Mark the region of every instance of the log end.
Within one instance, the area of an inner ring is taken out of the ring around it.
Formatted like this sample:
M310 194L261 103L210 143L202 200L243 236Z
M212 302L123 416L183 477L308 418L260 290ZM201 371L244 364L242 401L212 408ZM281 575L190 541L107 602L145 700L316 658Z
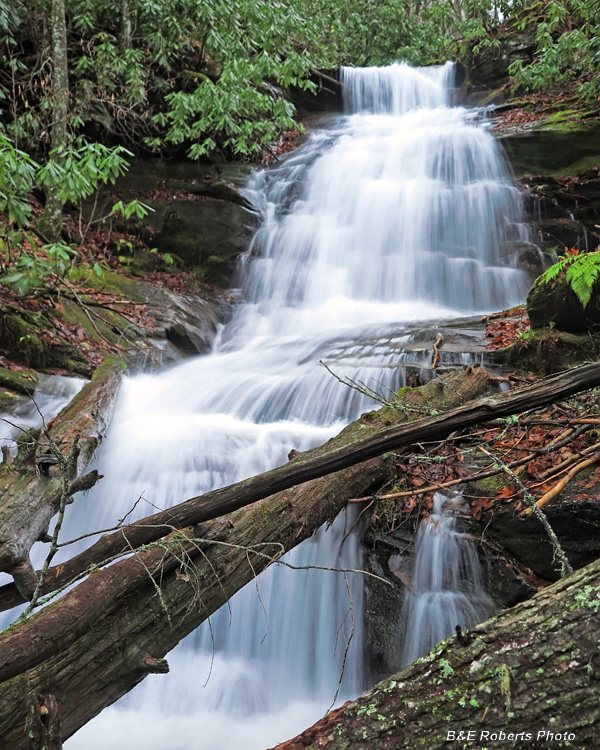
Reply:
M140 665L141 670L147 673L164 674L168 673L170 669L169 665L166 659L152 656L147 653L142 659Z

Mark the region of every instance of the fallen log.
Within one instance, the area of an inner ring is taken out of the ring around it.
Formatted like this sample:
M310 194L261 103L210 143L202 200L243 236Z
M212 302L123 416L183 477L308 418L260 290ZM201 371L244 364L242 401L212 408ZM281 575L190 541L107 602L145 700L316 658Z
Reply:
M393 462L375 457L277 494L203 526L171 531L168 537L111 566L96 571L64 597L0 637L0 741L13 750L26 749L27 692L30 706L38 694L55 696L64 740L152 672L167 671L163 656L223 604L232 595L281 554L301 542L325 522L333 519L352 496L380 486L394 475ZM489 377L482 368L456 373L413 392L405 399L407 404L429 404L434 408L442 408L481 394L488 387ZM390 420L401 422L411 417L402 411L387 409L365 415L328 443L295 460L314 460L353 442L366 430L377 429Z
M23 600L31 598L37 582L37 576L30 562L29 551L36 541L45 539L51 519L58 511L62 495L62 478L60 468L49 444L48 435L66 456L77 440L77 456L71 470L69 494L88 489L98 480L98 472L83 474L110 420L111 411L120 383L121 368L119 362L108 360L98 368L91 382L87 384L63 410L45 433L39 430L27 430L18 441L18 452L14 460L7 459L0 468L0 571L11 574Z
M403 671L380 683L368 693L332 712L297 737L278 745L274 750L298 750L326 748L330 750L434 750L438 748L453 750L500 745L504 747L567 747L588 748L597 747L597 727L600 720L600 630L597 625L600 608L600 560L541 591L526 602L503 612L465 634L450 637Z
M457 387L450 374L432 381L440 392L445 395L448 411L408 422L396 420L375 430L370 424L351 440L339 445L326 444L323 450L300 454L288 464L260 475L191 499L166 511L157 513L101 538L84 553L50 571L44 591L48 592L83 573L92 565L98 565L107 559L155 541L176 528L197 524L237 510L270 495L309 480L341 470L357 463L416 442L443 439L456 430L549 404L600 384L600 363L592 363L551 377L529 386L487 397L473 403L466 403L473 396L465 384ZM0 610L12 607L22 600L14 587L0 587ZM438 393L437 401L423 404L435 413L440 397ZM410 405L410 395L420 391L408 389L405 394ZM470 373L484 372L482 368L473 368ZM454 401L448 400L454 392Z

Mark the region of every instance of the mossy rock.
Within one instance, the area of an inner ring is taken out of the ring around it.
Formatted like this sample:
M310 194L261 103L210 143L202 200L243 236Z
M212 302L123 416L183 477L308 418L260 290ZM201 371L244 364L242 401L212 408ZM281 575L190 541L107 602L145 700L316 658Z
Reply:
M21 397L17 394L11 391L0 388L0 413L11 413L20 401Z
M38 381L38 374L31 371L14 371L4 368L0 368L0 388L11 391L15 394L28 395L33 395Z
M559 331L554 328L542 328L528 333L505 350L507 362L525 371L535 372L545 375L564 370L598 357L600 353L600 340L587 334L575 334Z
M527 311L529 316L531 328L535 330L548 327L553 327L561 331L576 334L600 329L600 284L596 283L592 290L592 297L585 309L567 282L564 272L551 283L545 283L540 276L534 283L529 292L527 299Z
M10 305L6 312L0 315L0 350L13 359L37 370L58 369L77 374L88 375L89 367L86 357L75 346L67 343L55 344L46 343L42 334L49 323L40 315Z
M4 314L0 315L0 349L28 365L37 368L43 361L46 348L39 336L38 321L28 312L10 306Z
M530 127L501 136L500 140L506 151L516 176L521 177L525 175L542 175L555 178L574 176L597 165L600 161L600 119L585 121L561 118L560 113L556 114L536 124L535 128Z

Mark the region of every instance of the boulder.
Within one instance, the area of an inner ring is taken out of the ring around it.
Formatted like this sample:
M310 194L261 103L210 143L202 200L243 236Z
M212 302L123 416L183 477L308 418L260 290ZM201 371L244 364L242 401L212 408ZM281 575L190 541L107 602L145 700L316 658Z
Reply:
M583 333L592 330L600 325L600 284L596 283L593 289L592 298L585 309L569 285L563 273L558 278L548 284L538 278L531 288L527 298L527 310L532 330L549 327L570 333Z
M230 288L238 256L248 248L259 219L252 206L238 189L246 183L252 165L244 164L209 165L156 159L135 161L125 175L116 183L116 193L125 200L136 198L149 205L152 210L137 228L150 246L177 257L188 270L193 270L198 278L225 289Z

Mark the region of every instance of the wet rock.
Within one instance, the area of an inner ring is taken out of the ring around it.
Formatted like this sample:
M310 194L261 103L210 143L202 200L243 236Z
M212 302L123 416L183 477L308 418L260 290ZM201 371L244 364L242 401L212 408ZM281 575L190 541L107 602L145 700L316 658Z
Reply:
M167 289L161 289L152 296L160 296L162 301L152 300L152 308L157 337L162 336L181 354L188 356L205 353L210 351L220 324L224 323L231 315L231 306L222 298L215 298L209 301L192 296L180 294Z
M532 570L534 574L548 580L556 580L560 574L555 561L553 548L541 523L533 515L522 519L512 506L508 504L503 506L495 506L493 512L487 512L482 518L483 523L489 523L486 534L506 551ZM572 486L569 491L544 508L548 520L555 532L573 568L583 567L600 557L600 499L585 499L569 498L569 494L577 494Z
M401 667L404 639L403 603L405 591L413 586L413 575L416 556L414 542L416 532L405 525L390 533L377 533L371 528L367 530L365 541L368 551L366 557L366 569L385 579L387 584L371 578L365 579L365 615L364 634L368 666L374 677ZM485 590L499 608L509 607L532 596L546 579L539 579L514 555L501 545L487 538L486 521L478 521L469 515L462 514L459 521L459 528L470 536L476 547L482 569Z
M501 135L499 139L507 154L516 176L521 179L527 175L542 175L556 179L578 175L595 167L600 163L600 120L594 120L583 122L549 118L533 127L525 127L511 133ZM565 113L558 113L563 117Z
M372 551L366 556L365 569L385 580L381 581L371 577L365 577L364 638L365 666L370 678L378 679L401 666L402 651L404 638L402 616L402 609L404 597L404 590L391 572L384 558Z
M547 262L545 257L539 246L533 243L524 241L514 241L505 243L502 249L503 256L510 265L520 268L530 273L534 276L538 275L545 269Z
M600 210L600 169L596 167L582 173L575 178L555 178L547 176L528 177L521 180L524 190L526 208L546 247L555 249L574 248L584 251L592 250L600 241L600 232L598 228L598 214Z

